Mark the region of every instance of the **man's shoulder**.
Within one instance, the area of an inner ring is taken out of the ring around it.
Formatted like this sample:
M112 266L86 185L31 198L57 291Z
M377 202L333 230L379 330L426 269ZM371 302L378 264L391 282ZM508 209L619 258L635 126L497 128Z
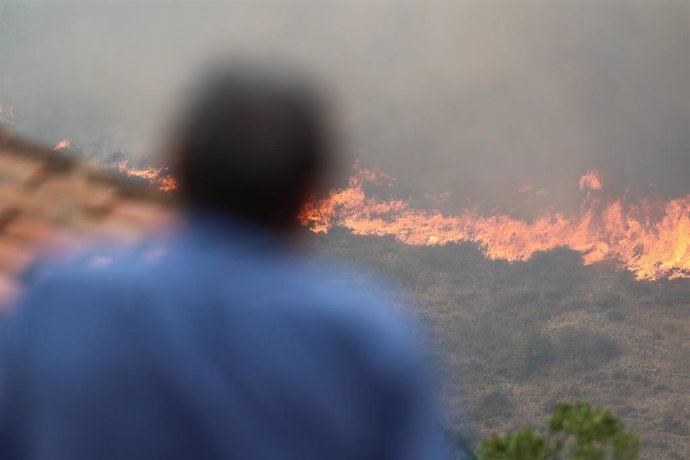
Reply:
M27 315L37 311L52 310L55 315L69 315L83 304L90 304L98 311L105 311L112 305L127 305L126 297L133 298L141 291L140 287L147 284L146 271L137 260L137 252L123 247L104 245L73 254L40 258L25 274L23 279L24 291L17 301L16 311L27 310Z
M345 341L347 346L364 347L373 358L377 352L381 354L380 359L397 360L402 355L419 351L418 342L422 333L419 323L404 300L398 304L391 300L396 289L374 276L369 276L364 279L356 273L340 265L314 260L310 265L299 272L295 300L297 306L294 310L284 309L298 320L328 331L335 337Z
M65 260L45 260L34 268L27 281L29 303L57 305L65 316L78 308L80 302L90 302L93 308L105 314L110 310L144 316L151 311L165 310L165 315L180 314L191 320L212 308L233 309L232 317L251 315L265 322L298 329L314 335L329 335L331 340L339 340L344 347L365 347L382 352L407 348L414 332L409 315L391 303L388 286L374 277L363 277L341 265L304 255L238 258L210 252L200 253L168 246L156 239L134 248L98 247Z
M29 287L33 285L48 282L70 283L75 282L86 285L99 284L101 288L127 282L138 279L149 281L150 275L156 273L151 269L164 267L160 262L167 249L165 242L157 240L147 240L133 246L114 244L106 244L94 245L82 250L59 254L48 254L41 258L28 269L24 276L24 281Z

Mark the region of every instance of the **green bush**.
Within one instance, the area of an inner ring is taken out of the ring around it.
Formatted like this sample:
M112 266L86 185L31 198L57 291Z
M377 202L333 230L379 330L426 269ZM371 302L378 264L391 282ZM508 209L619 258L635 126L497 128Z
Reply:
M633 460L638 458L640 446L637 436L624 431L624 426L621 420L606 410L594 408L585 401L572 404L562 403L557 406L554 413L547 423L544 429L527 428L515 433L498 435L481 442L476 451L477 459L483 460Z

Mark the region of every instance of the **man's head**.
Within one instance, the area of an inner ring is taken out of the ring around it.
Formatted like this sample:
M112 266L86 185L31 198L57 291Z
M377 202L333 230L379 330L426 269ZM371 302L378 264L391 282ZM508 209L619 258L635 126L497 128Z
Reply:
M187 205L193 208L208 209L238 216L272 228L285 229L295 224L298 211L326 174L332 155L325 102L311 82L282 68L274 69L236 64L216 68L196 91L175 128L172 154L181 194Z

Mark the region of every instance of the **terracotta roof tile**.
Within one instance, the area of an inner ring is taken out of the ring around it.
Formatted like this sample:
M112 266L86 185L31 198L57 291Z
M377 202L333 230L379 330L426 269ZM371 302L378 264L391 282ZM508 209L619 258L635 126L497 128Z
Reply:
M21 274L36 257L37 249L35 245L23 243L6 238L0 238L0 271L4 273L10 273L14 275Z
M101 238L132 242L170 222L174 215L174 208L168 198L137 180L132 180L123 174L85 163L76 158L34 145L0 130L0 309L20 291L19 276L44 250L61 251L84 245L88 241Z

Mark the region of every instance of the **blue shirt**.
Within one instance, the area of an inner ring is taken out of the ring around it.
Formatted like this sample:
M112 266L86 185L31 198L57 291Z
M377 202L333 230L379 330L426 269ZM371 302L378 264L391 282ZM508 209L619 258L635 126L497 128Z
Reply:
M4 460L91 460L338 459L433 459L441 457L440 436L421 351L405 322L390 310L384 297L350 286L341 272L322 263L296 255L279 240L256 229L211 216L195 216L183 232L158 238L130 251L99 251L75 261L39 268L4 332L0 381L0 458Z

